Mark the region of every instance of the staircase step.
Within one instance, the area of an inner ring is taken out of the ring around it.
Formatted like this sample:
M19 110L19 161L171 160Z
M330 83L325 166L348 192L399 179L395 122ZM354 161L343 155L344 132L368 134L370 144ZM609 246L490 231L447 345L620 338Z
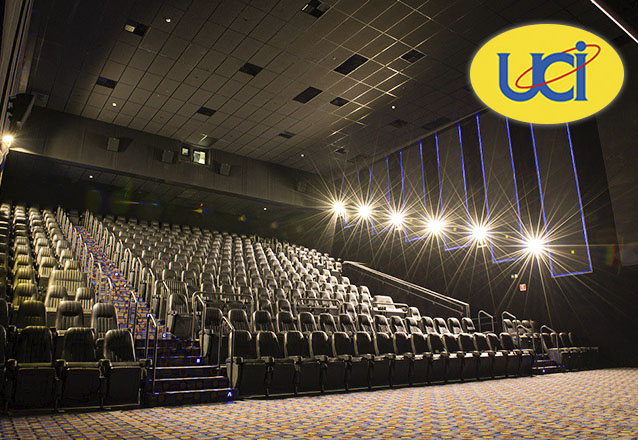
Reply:
M216 376L218 375L217 366L213 365L195 365L193 366L160 366L156 368L156 378L172 378L185 377L189 378L198 377L205 377Z
M180 405L191 404L219 402L225 402L233 400L235 393L233 389L229 388L219 388L217 389L206 389L196 390L176 391L149 393L145 394L144 399L145 405L150 406Z
M158 357L167 356L200 356L200 348L195 346L181 347L164 346L166 347L158 347ZM136 347L136 355L139 357L145 357L146 355L144 347ZM154 351L154 347L149 347L148 353L148 357L153 357Z
M548 366L536 367L532 367L532 374L535 375L542 375L547 374L560 373L564 371L564 367L557 365L546 365Z
M183 391L209 389L227 388L229 384L228 379L224 376L203 376L201 377L184 377L170 378L156 379L155 384L155 393L174 391ZM146 390L151 390L151 381L149 379Z
M158 356L157 361L157 366L189 366L206 364L207 360L198 356L187 356L179 355L177 356Z

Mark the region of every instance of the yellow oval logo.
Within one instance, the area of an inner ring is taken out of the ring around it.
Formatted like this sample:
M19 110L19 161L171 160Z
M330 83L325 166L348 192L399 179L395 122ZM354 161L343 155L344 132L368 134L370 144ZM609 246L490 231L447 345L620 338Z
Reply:
M593 115L611 103L620 91L624 78L624 68L620 57L613 47L597 35L577 27L555 24L536 24L511 29L494 37L481 47L473 58L470 69L470 80L475 93L491 109L511 119L538 124L556 124L574 121Z

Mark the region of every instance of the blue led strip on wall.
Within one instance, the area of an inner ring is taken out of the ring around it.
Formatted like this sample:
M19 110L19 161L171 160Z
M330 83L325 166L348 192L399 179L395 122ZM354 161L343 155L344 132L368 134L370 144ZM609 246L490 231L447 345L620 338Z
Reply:
M586 251L588 266L587 270L562 273L555 273L550 241L549 239L547 245L549 258L550 270L553 278L577 275L590 273L593 271L588 241L581 196L573 151L573 147L571 139L571 134L567 123L566 127L572 165L574 181L576 186L577 197L579 206L583 235ZM537 150L533 124L530 123L530 128L538 182L540 195L542 215L544 226L545 237L547 235L547 219L545 207L544 192L541 177Z
M506 117L506 127L512 172L512 175L514 187L514 196L516 204L516 214L521 240L523 236L523 232L518 193L511 140L509 125L509 121ZM479 114L477 112L476 119L478 134L479 147L484 187L486 210L488 225L490 221L490 210L486 172L485 165ZM490 248L491 258L493 263L499 263L517 260L516 257L497 259L494 254L494 243L492 235L490 235Z
M464 158L462 140L460 123L457 123L457 127L459 139L459 145L461 157L461 167L463 182L463 186L465 202L465 209L467 218L468 226L470 225L471 221L469 213L469 205L467 193L466 177L464 163ZM438 135L439 133L435 133L435 141L436 147L439 182L440 206L441 211L440 214L444 219L445 216L443 198L441 167ZM471 246L471 242L468 238L468 242L464 244L456 246L448 247L445 233L443 236L444 250L449 251Z

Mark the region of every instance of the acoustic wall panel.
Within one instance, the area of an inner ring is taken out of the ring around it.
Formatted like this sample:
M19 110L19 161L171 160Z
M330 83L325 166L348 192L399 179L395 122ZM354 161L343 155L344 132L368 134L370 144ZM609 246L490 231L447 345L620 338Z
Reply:
M402 183L404 194L404 202L406 214L405 231L405 235L406 241L414 241L420 239L425 238L426 219L429 218L426 193L427 190L424 173L423 158L423 147L421 141L418 144L401 151L400 156L402 167Z
M480 115L476 114L476 121L478 128L478 135L485 194L485 205L490 232L490 249L492 261L496 263L511 261L520 256L523 237L523 232L520 214L520 207L513 154L508 120L488 114Z
M447 251L471 245L469 237L470 229L470 223L463 153L461 127L458 123L453 129L449 129L435 135L439 179L440 199L440 212L446 223L446 228L444 238L444 246Z
M584 215L569 125L545 126L534 126L530 124L541 201L545 235L548 241L548 249L550 268L553 277L559 277L592 272L592 266Z

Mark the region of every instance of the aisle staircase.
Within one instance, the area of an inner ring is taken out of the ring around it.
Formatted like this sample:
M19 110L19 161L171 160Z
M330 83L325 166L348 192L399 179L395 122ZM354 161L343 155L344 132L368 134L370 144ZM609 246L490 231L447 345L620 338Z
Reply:
M153 360L143 389L142 404L146 406L158 406L192 404L230 401L234 399L235 392L229 385L229 381L225 374L225 366L210 365L206 357L201 357L198 341L173 339L165 333L162 323L158 325L157 354L155 358L154 337L155 329L151 327L147 349L146 330L150 308L139 298L135 316L135 340L136 358L141 359L148 358ZM92 271L88 275L100 298L106 298L115 305L118 313L118 324L120 328L133 328L132 322L126 323L129 310L130 292L134 289L86 229L82 226L74 225L75 231L79 234L93 259L95 267L100 267L101 271ZM108 281L97 279L104 276Z

